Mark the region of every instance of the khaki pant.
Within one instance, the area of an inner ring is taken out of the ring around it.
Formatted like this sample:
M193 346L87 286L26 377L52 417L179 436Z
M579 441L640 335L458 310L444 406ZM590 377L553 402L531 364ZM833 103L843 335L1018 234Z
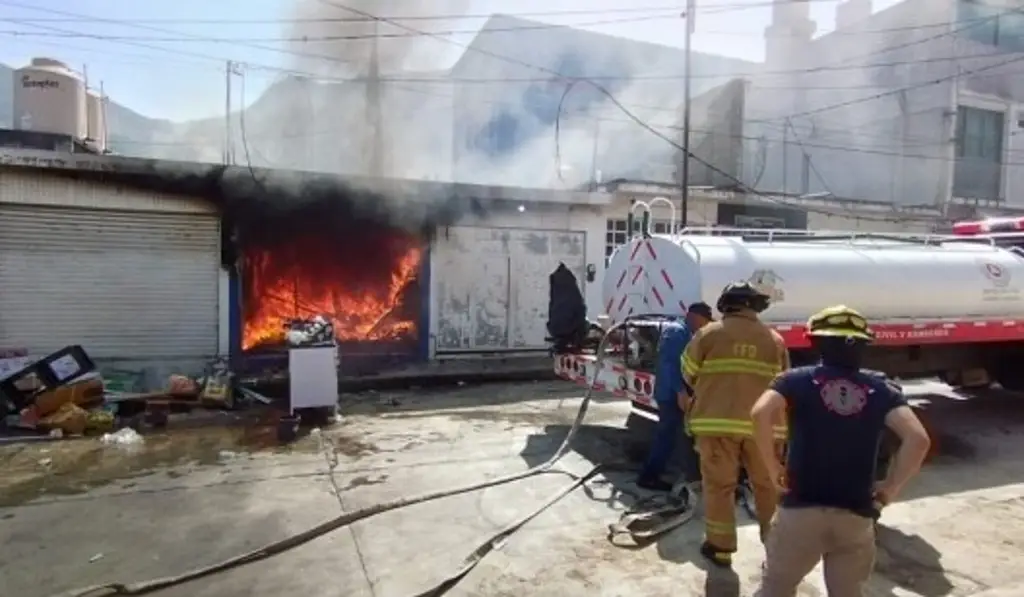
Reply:
M759 597L794 597L799 583L820 561L824 561L824 579L829 597L863 597L865 585L873 568L875 553L875 540L874 521L844 510L817 507L801 508L783 508L779 509L769 533L766 544L766 567L762 588Z
M736 437L713 437L699 436L696 441L700 460L700 468L703 480L702 489L705 513L705 541L721 553L732 553L736 551L735 494L741 467L745 469L754 495L756 513L764 540L777 507L779 498L757 446L752 438Z

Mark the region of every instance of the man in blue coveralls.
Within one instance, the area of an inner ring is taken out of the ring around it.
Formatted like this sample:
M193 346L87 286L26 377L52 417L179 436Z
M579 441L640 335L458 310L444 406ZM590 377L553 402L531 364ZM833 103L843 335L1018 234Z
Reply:
M694 333L714 318L711 307L702 301L690 305L686 314L685 323L674 321L667 323L661 331L655 375L654 397L658 410L658 421L648 457L637 481L639 487L655 491L670 491L673 484L662 478L679 437L683 432L683 412L680 406L679 396L684 390L681 367L681 356ZM687 469L697 469L696 456L691 448L688 460L694 461L684 463Z

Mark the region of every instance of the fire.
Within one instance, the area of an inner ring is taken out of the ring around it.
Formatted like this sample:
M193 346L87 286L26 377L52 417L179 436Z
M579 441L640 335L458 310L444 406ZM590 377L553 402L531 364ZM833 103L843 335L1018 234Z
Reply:
M415 239L398 237L370 246L355 242L336 241L326 236L307 235L293 242L265 248L245 249L243 270L244 302L243 350L263 345L283 343L285 324L288 320L322 315L333 320L336 336L343 341L370 341L404 338L415 332L418 309L411 309L410 301L419 299L416 287L423 251Z

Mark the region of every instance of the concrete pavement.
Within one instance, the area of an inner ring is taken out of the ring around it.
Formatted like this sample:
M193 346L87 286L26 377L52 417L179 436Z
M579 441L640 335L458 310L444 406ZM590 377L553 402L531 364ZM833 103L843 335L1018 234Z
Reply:
M44 597L75 587L107 581L133 581L174 574L228 557L312 526L341 512L404 496L504 475L542 462L559 443L578 407L580 390L555 382L458 388L454 390L365 396L350 402L343 422L329 431L342 457L336 473L342 503L332 493L326 465L309 437L286 449L276 448L267 432L250 428L173 431L166 437L149 437L144 448L133 453L86 440L1 450L0 535L5 538L0 570L5 594ZM940 431L942 453L914 483L907 496L884 513L873 595L968 595L1024 582L1024 570L1014 564L1024 553L1024 403L1008 395L965 400L934 384L911 385L933 426ZM387 513L338 531L277 557L159 593L166 596L221 597L268 595L408 597L450 573L490 533L530 511L571 480L552 474ZM613 473L564 499L512 537L504 548L489 555L450 595L483 597L653 594L747 596L754 590L763 552L744 513L735 578L708 574L699 563L700 525L692 522L645 549L624 550L606 542L607 527L636 496L627 476ZM595 405L575 451L561 465L580 475L596 461L622 458L626 404L610 401ZM814 573L800 590L803 596L825 595L819 574Z

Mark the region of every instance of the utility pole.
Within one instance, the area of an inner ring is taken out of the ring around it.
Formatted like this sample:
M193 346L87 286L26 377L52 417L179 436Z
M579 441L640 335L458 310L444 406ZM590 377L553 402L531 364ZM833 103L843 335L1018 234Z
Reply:
M369 59L367 78L366 101L367 120L370 146L369 151L369 166L367 174L372 177L379 178L383 177L383 169L382 126L379 51L379 20L374 20Z
M225 124L225 140L223 156L223 161L225 165L233 165L232 135L231 118L232 96L231 98L232 75L234 68L234 63L229 59L226 63L226 67Z
M691 71L692 37L695 27L695 6L696 0L687 0L687 7L684 16L686 23L686 29L684 47L684 66L685 70L684 79L683 137L682 144L683 152L681 168L681 195L680 226L681 230L687 226L688 218L690 159L691 94Z

